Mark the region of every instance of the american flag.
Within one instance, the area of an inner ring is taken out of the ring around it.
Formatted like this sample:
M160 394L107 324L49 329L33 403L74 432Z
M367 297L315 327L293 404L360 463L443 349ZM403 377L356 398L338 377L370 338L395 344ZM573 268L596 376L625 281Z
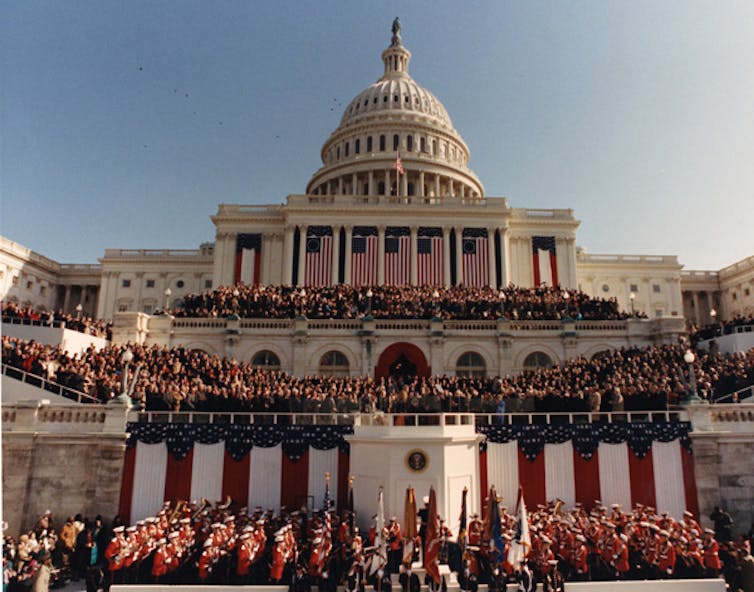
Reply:
M253 284L258 284L260 281L260 267L262 234L238 234L236 240L236 250L234 266L234 283Z
M545 284L553 287L558 285L558 278L556 250L556 240L554 236L532 236L534 286Z
M489 243L486 230L482 230L474 233L477 236L473 236L465 229L462 241L463 283L466 286L481 287L489 284Z
M420 285L440 286L444 285L444 261L443 236L423 236L419 235L417 239L417 280Z
M408 228L398 228L393 231L393 234L387 233L385 239L385 272L384 283L387 285L400 286L410 284L411 255L410 248L410 237Z
M306 241L306 253L305 284L311 286L329 286L331 282L332 258L332 251L333 239L331 234L327 235L315 236L308 233Z
M397 172L398 176L399 176L405 172L403 167L402 164L402 160L399 152L398 150L396 162L393 166L393 167Z
M374 227L368 227L361 230L355 228L352 239L351 258L351 285L356 287L363 286L373 286L377 284L378 276L378 242L377 229Z

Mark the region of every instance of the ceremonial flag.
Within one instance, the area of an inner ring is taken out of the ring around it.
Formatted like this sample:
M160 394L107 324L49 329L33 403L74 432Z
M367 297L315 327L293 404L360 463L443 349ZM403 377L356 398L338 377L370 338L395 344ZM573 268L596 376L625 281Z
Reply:
M444 249L442 231L440 228L420 228L418 232L417 245L417 280L419 285L444 286Z
M529 530L528 518L523 493L523 489L519 487L519 492L516 510L516 532L509 549L507 560L515 569L521 564L528 554L531 547L531 540Z
M437 510L437 502L434 487L430 487L429 497L428 520L426 535L424 554L424 568L428 576L432 578L435 584L439 585L441 581L439 570L440 531Z
M325 476L326 484L323 505L323 521L322 538L319 556L320 570L320 574L324 569L326 562L329 557L332 546L332 531L331 502L329 485L330 481L330 473L326 471Z
M543 284L555 287L558 285L558 276L556 250L556 241L554 236L533 236L532 241L533 259L534 285L539 286Z
M309 286L329 286L331 282L332 256L333 239L331 228L320 229L318 233L316 229L310 228L307 234L306 245L306 255L305 284Z
M393 167L397 172L397 173L398 179L402 173L403 174L405 173L404 169L402 165L402 160L400 154L398 150L396 161Z
M354 497L353 488L353 476L349 476L348 485L348 502L349 524L349 530L352 534L354 532L355 520Z
M376 227L356 227L352 236L351 255L351 285L355 287L366 286L375 286L378 282L378 236Z
M410 487L406 489L406 497L404 507L404 543L403 562L410 565L413 561L414 547L414 540L417 534L416 521L416 515L417 515L414 489Z
M487 286L489 283L489 243L486 229L466 229L463 231L462 248L462 262L463 268L462 275L463 285L473 287Z
M240 283L245 284L260 284L260 270L262 234L238 234L236 238L236 246L234 266L234 284Z
M489 493L487 511L485 516L484 531L484 540L488 541L490 553L493 563L502 563L504 546L502 538L501 524L501 520L498 497L494 486L492 486Z
M457 541L460 555L463 556L467 546L467 496L468 490L465 486L462 493L462 499L461 512L459 520L459 529Z
M384 535L385 521L384 512L383 491L381 488L378 494L378 509L375 527L375 542L371 565L369 571L370 575L385 567L387 560L387 553L386 540Z
M385 243L385 263L384 282L386 285L401 286L410 284L410 266L411 262L410 243L411 238L409 228L405 227L390 227L386 230Z

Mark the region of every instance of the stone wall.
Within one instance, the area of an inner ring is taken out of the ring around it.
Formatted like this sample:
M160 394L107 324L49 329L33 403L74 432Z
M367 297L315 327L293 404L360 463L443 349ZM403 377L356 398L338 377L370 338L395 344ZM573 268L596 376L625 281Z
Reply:
M100 513L108 522L117 513L125 449L125 409L121 407L67 406L50 405L46 402L35 401L3 406L3 432L2 436L3 456L3 518L8 522L12 535L30 528L48 508L59 525L66 517L80 512L91 518Z

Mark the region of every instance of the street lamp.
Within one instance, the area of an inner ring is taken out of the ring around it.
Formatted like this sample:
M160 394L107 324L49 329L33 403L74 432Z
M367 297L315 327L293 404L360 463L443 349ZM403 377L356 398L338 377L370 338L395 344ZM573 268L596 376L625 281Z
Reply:
M717 312L715 308L710 309L710 313L711 323L714 324L716 320Z
M635 310L634 305L636 297L636 294L632 291L629 296L631 311L631 315L634 316L635 314Z
M237 316L239 316L239 312L240 304L238 300L240 293L238 289L239 288L234 288L232 294L234 298L233 304L234 308L233 313Z
M698 395L694 370L693 363L695 360L695 355L691 350L687 350L683 357L684 361L689 365L689 377L690 395L686 401L686 404L697 404L702 402Z
M170 298L172 294L172 290L169 287L164 290L165 302L165 304L164 309L167 314L167 312L169 308L169 304Z
M506 298L505 294L501 289L498 294L499 306L499 318L503 318L504 316L504 306Z
M372 319L372 303L373 293L370 287L366 293L367 301L367 311L366 318L370 320Z
M80 319L82 315L83 307L81 303L79 303L75 308L75 309L77 313L77 319Z
M434 304L434 317L437 318L439 317L439 293L437 289L435 289L432 294L432 296Z
M120 360L122 364L121 373L121 393L111 401L115 404L119 403L123 405L129 410L132 406L129 389L132 391L135 385L136 380L136 374L129 384L128 374L130 363L133 361L134 355L132 351L127 348L121 355ZM139 368L137 368L137 375L139 371Z

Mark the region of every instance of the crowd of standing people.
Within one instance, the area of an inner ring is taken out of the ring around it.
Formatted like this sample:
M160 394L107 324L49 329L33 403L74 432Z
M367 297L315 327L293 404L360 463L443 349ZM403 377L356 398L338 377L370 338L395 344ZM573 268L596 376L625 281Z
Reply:
M354 319L369 315L381 319L428 319L432 318L472 320L493 320L500 317L512 320L619 320L630 318L630 314L620 311L616 298L605 299L592 297L581 291L545 286L530 288L509 286L499 290L487 287L380 286L370 287L355 287L341 284L335 286L298 288L294 286L246 285L239 284L185 296L180 307L170 310L170 314L180 317L223 317L234 315L244 318L272 318L289 319L301 315L314 319Z
M56 311L40 310L30 306L22 306L16 303L2 301L2 322L12 322L24 324L34 324L42 326L58 326L82 333L111 340L113 323L101 320L97 320L81 314L73 315L65 313L60 309Z
M366 413L370 412L409 413L467 412L479 413L623 411L663 410L689 396L688 368L683 359L685 348L678 344L607 351L590 359L578 357L549 368L539 368L509 377L412 376L387 378L318 376L294 377L286 373L182 347L150 346L131 344L109 346L99 350L92 346L80 355L70 356L58 347L4 336L2 340L3 363L105 402L119 395L128 382L132 399L146 410L302 413ZM702 398L710 399L754 384L754 349L742 353L729 355L698 353L694 362L697 390ZM123 355L128 349L133 361L124 366Z

